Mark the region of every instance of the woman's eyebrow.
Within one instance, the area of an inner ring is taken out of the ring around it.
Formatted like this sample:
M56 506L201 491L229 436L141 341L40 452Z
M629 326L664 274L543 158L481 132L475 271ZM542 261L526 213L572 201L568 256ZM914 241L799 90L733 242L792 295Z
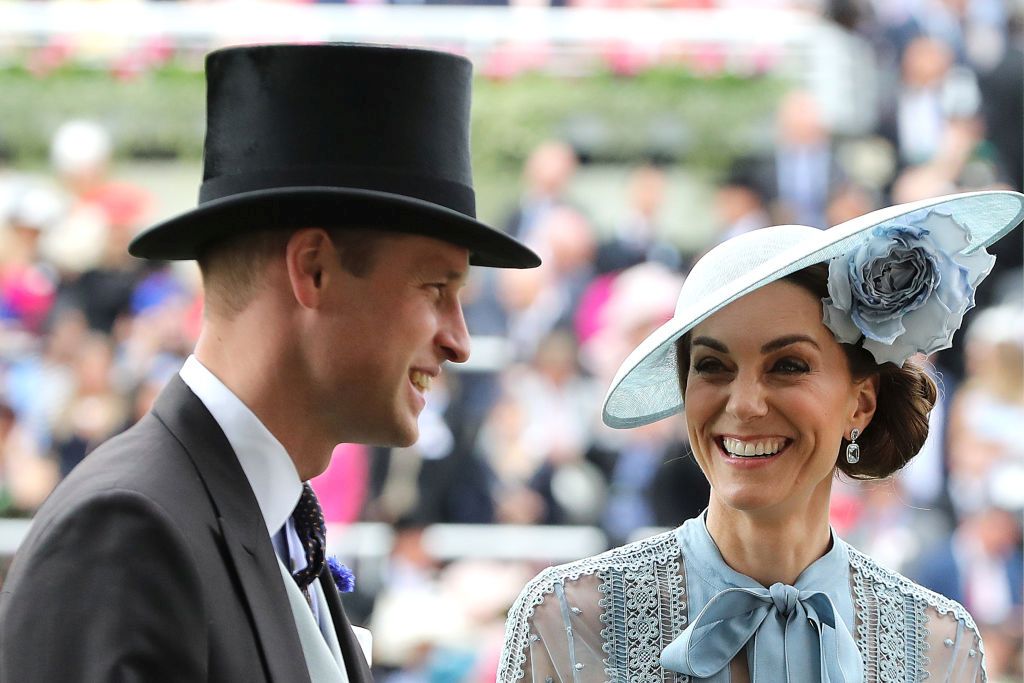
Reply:
M691 346L705 346L720 353L726 354L729 353L728 348L721 342L708 336L700 336L693 339Z
M764 344L761 348L761 352L767 354L795 343L804 342L809 343L820 351L820 347L814 339L808 336L799 334L793 334L779 337Z

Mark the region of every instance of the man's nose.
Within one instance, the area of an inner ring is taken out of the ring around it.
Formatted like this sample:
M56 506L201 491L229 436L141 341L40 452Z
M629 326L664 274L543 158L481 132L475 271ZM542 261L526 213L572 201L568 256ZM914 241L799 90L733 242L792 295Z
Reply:
M470 339L461 304L456 302L450 315L447 316L439 334L438 343L444 354L446 360L457 363L462 363L468 360L470 353Z

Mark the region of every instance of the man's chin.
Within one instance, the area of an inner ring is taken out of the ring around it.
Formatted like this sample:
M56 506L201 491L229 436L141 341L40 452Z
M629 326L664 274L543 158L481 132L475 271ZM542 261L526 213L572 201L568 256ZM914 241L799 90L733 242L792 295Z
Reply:
M419 434L418 423L414 420L411 425L395 425L384 434L378 435L378 438L369 440L370 444L375 446L395 448L406 448L414 445L419 440Z
M419 435L418 429L414 429L411 434L404 435L403 437L395 440L391 445L392 447L403 448L411 447L418 441Z

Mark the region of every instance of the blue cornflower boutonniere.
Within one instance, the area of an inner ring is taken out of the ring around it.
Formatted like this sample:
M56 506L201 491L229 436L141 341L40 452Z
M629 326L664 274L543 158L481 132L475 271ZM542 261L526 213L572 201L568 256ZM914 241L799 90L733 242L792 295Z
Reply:
M354 591L355 587L355 578L353 573L350 568L338 561L335 556L328 556L327 563L332 577L340 593L349 593Z
M884 224L874 228L865 242L830 262L828 286L830 298L824 299L824 322L840 342L856 344L863 339L862 347L872 353L878 363L891 362L901 366L908 357L919 352L927 354L950 346L953 334L960 326L964 313L974 305L974 290L991 269L995 259L982 248L969 253L968 233L953 217L934 211L921 210L907 215L897 223Z

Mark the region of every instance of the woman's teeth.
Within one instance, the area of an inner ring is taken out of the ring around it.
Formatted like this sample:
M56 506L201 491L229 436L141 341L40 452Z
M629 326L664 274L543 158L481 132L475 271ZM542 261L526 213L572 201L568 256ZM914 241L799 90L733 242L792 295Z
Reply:
M723 449L729 454L736 457L765 457L773 455L777 453L784 447L785 443L784 439L768 439L754 442L752 441L741 441L737 439L725 437L722 440Z
M431 376L423 372L417 371L412 371L410 376L412 382L420 391L425 392L429 391L431 386L432 378Z

